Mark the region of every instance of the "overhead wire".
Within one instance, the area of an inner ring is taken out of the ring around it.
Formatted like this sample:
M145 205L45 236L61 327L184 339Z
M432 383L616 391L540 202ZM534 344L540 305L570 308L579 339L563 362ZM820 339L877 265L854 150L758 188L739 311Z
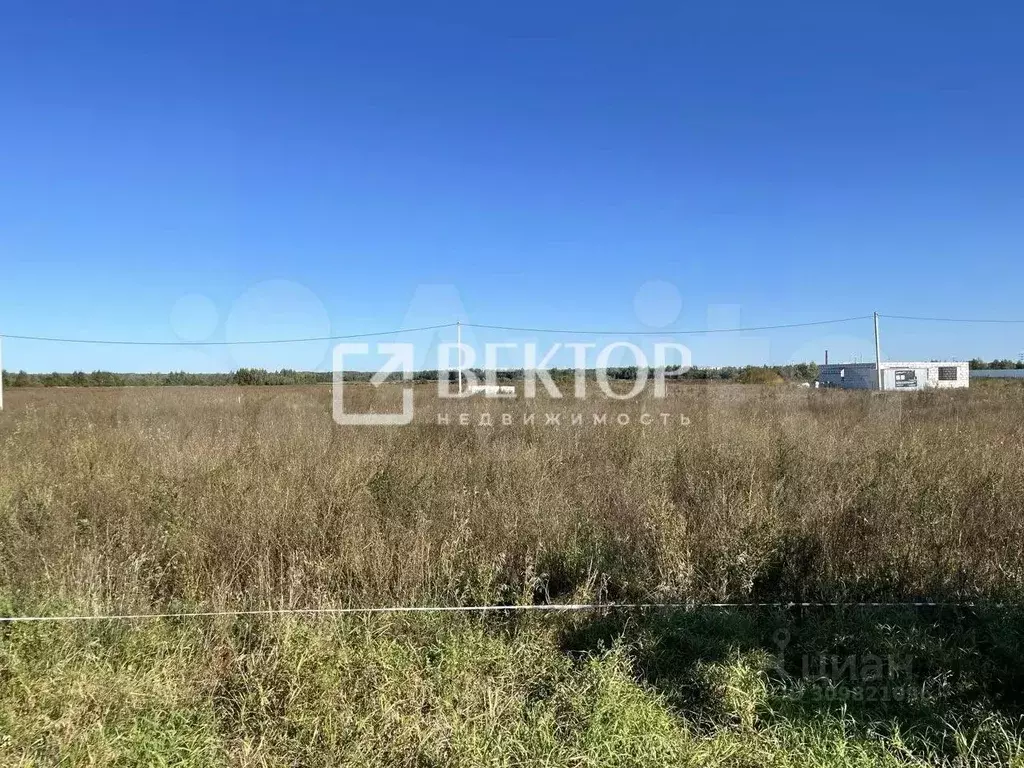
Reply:
M105 345L154 346L223 346L288 344L345 340L411 333L454 327L455 322L436 325L352 334L297 338L254 340L194 341L156 341L134 340L89 339L8 334L0 333L0 338L44 342Z
M615 330L524 327L463 323L463 327L518 332L541 333L561 333L569 335L620 335L624 336L653 335L663 336L680 335L698 335L720 333L748 332L817 326L873 319L871 315L863 316L785 324L726 328L692 329L676 330L669 328L658 330Z

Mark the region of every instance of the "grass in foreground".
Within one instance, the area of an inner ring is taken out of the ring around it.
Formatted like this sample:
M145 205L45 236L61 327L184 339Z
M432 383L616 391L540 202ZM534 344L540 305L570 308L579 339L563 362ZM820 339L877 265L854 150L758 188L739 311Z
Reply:
M1022 765L1024 750L1018 721L1020 680L1006 677L1003 666L1019 648L1021 616L828 615L696 613L588 617L261 619L91 624L32 624L5 627L0 644L0 760L4 765L499 766L821 766Z

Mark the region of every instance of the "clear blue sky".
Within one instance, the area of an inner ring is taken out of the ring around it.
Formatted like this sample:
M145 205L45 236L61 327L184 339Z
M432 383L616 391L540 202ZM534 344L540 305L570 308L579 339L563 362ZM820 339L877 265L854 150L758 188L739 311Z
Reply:
M794 322L881 313L1023 318L1024 266L1024 7L1012 2L706 3L588 3L7 2L0 24L0 333L136 339L243 339L355 332L456 319L508 325L673 329ZM7 340L3 359L7 369L224 370L240 364L327 366L326 348L238 350L78 347ZM827 345L837 358L871 353L870 322L692 341L696 364L817 358ZM1016 357L1024 348L1024 326L954 326L888 321L883 339L887 358ZM523 334L476 334L475 341L525 338Z

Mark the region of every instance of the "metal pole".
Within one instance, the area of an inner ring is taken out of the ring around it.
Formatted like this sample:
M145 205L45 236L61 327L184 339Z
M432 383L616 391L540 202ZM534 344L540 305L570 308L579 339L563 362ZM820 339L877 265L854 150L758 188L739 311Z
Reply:
M881 366L880 341L879 330L879 316L877 312L874 312L874 325L875 347L876 374L877 376L877 387L880 392L883 388L883 378Z
M3 409L3 376L2 353L2 337L0 337L0 411L4 410Z
M461 328L461 320L457 321L457 325L458 373L458 388L460 397L463 393L462 368L462 364L463 356L462 358Z

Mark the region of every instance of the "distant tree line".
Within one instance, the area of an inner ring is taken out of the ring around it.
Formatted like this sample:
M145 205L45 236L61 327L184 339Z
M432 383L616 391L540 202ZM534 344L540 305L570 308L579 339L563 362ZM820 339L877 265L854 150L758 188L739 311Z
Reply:
M246 386L327 384L333 380L330 371L298 371L290 369L271 371L260 368L242 368L230 373L189 373L184 371L164 373L117 373L106 371L59 373L35 373L3 371L4 386L10 388L33 387L213 386L237 385ZM787 366L734 366L715 368L693 368L677 376L678 381L731 381L754 383L780 379L795 382L813 381L819 375L816 363L801 363ZM412 374L414 381L435 381L445 376L454 383L457 373L423 369ZM637 367L608 368L609 379L632 380L637 377ZM521 368L495 371L496 380L506 382L521 380L525 374ZM575 375L574 369L553 369L549 372L554 380L572 379ZM972 367L1019 367L1009 361L994 361L991 365L972 360ZM373 372L345 372L346 380L370 380ZM484 377L484 370L472 369L473 374L481 381ZM399 382L401 374L392 374L388 379ZM596 372L592 369L587 372L588 378L595 378ZM1002 362L1007 366L995 366Z
M329 383L332 378L331 372L309 372L284 369L275 372L252 368L245 368L229 373L191 373L182 371L165 373L118 373L106 371L59 373L35 373L3 371L4 385L9 388L24 387L101 387L148 386L214 386L237 385L272 385Z
M972 359L969 367L973 370L1001 370L1024 369L1024 361L1015 361L1007 359L998 359L986 362L980 359Z

